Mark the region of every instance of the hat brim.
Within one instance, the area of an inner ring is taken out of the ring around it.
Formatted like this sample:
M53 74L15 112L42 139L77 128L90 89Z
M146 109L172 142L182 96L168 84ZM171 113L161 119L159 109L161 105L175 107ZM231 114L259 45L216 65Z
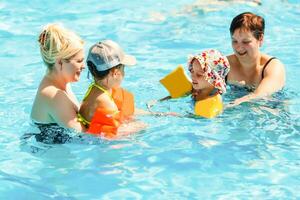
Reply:
M121 62L121 64L128 65L126 66L131 66L136 65L136 58L133 56L129 55L125 55Z

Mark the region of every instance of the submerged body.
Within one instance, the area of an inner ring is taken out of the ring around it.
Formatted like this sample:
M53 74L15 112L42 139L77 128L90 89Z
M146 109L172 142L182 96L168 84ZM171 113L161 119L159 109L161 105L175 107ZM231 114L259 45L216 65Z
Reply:
M40 35L39 38L40 49L44 63L47 67L47 71L42 80L37 91L35 99L32 107L31 118L35 124L51 125L56 124L63 128L72 129L82 132L83 128L77 120L76 114L77 114L79 108L79 104L71 89L70 83L78 81L81 73L84 68L83 62L84 58L83 47L83 42L77 35L57 24L49 24L44 29Z
M232 43L232 47L234 51L234 54L228 56L229 64L230 62L231 69L227 77L227 83L247 87L253 89L253 92L234 101L231 105L237 105L244 102L266 96L278 91L284 87L285 83L285 68L279 59L266 54L261 53L259 50L263 43L264 37L264 19L261 17L252 13L246 12L235 17L232 21L230 28Z

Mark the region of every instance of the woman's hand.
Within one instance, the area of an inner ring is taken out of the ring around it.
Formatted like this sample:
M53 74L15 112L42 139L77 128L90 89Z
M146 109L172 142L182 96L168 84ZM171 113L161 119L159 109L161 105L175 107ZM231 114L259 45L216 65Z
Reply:
M229 108L237 106L241 104L242 103L247 102L253 99L257 98L255 94L253 93L251 93L247 95L240 98L236 99L225 106L225 108Z

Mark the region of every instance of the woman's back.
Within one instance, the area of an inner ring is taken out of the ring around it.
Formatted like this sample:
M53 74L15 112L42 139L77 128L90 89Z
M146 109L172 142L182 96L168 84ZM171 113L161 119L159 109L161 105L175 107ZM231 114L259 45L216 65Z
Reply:
M78 111L79 105L74 95L69 86L67 86L66 91L64 91L58 88L46 77L44 77L39 87L33 104L31 113L31 117L34 121L42 123L54 123L58 122L54 119L53 119L52 115L56 116L55 112L57 111L55 110L63 110L63 108L59 108L55 109L54 110L53 105L54 103L56 106L60 106L56 102L60 101L62 106L67 106L69 105L73 110Z

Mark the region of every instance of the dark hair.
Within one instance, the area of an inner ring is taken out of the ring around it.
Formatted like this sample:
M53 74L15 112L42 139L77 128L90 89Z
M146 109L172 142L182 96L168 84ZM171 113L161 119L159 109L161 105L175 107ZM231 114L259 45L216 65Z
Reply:
M236 29L240 29L248 31L251 31L254 37L258 40L261 38L264 33L265 26L265 22L263 18L263 17L260 16L252 13L250 12L245 12L243 13L242 13L233 18L233 19L230 26L230 34L233 35L233 34Z
M102 80L103 79L108 75L110 71L116 69L120 69L124 67L124 65L122 64L120 64L104 71L98 71L95 65L90 61L87 62L88 68L90 72L94 78Z

